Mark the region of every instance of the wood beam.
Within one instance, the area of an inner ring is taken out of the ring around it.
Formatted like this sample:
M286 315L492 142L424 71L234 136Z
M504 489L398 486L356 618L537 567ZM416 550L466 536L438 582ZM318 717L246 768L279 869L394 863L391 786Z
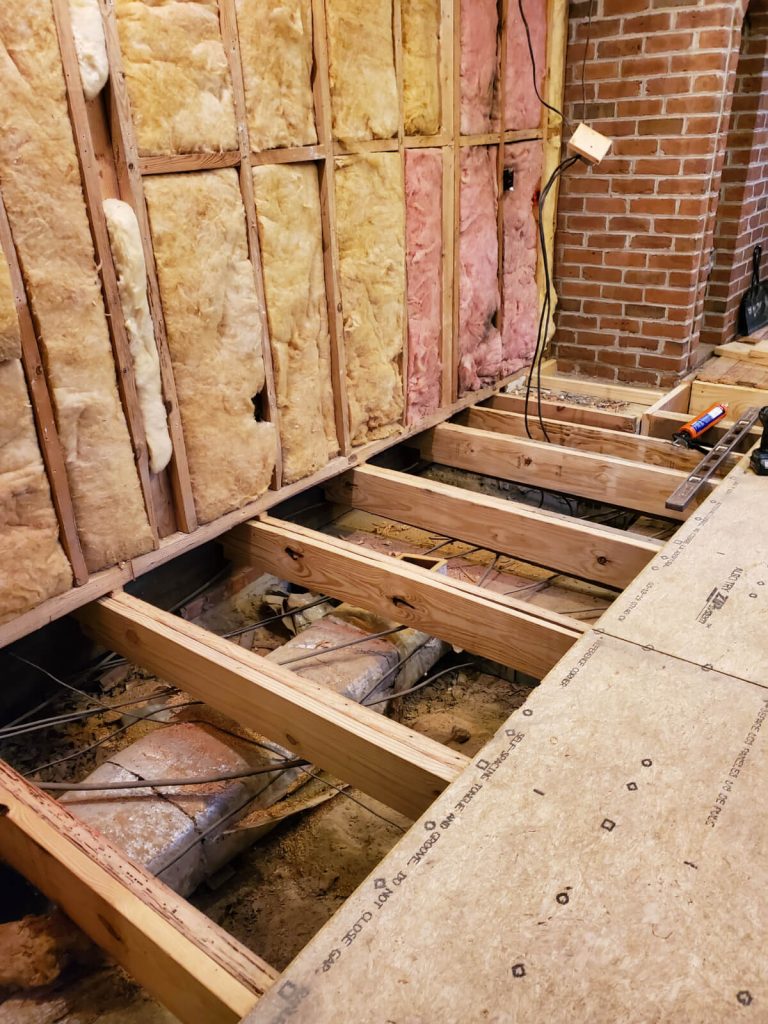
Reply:
M686 477L685 473L667 468L635 464L616 457L566 449L560 446L503 435L452 424L442 424L417 438L422 457L439 463L528 485L541 487L668 518L686 519L697 505L693 504L684 512L673 512L665 508L665 500ZM712 489L708 484L699 492L698 505Z
M672 412L664 410L647 415L644 419L643 429L649 437L671 439L673 433L693 418L691 412ZM725 435L732 425L731 420L725 420L709 429L703 439L703 443L710 444L719 440ZM750 430L743 441L739 445L736 451L746 451L762 437L762 426L754 426Z
M325 486L327 499L420 528L430 530L587 580L624 589L662 547L661 542L558 514L530 508L517 502L493 497L446 484L378 467L363 466L336 478Z
M634 414L622 413L605 410L586 405L580 405L557 400L548 399L541 402L541 412L545 418L612 429L630 433L637 433L640 417ZM498 394L490 398L487 404L488 408L519 413L525 413L525 398L515 394ZM529 405L529 418L537 416L538 407L534 389Z
M687 474L696 469L703 456L700 452L674 446L669 442L645 436L591 426L565 423L544 418L544 425L550 441L569 448L610 455L645 464L665 467L683 471ZM523 438L527 437L525 419L522 414L492 409L472 408L461 414L457 419L458 423L477 429L487 430ZM545 440L537 417L529 417L528 427L534 439ZM722 466L721 474L730 470L739 459L731 455Z
M450 579L318 532L266 517L237 527L225 538L225 551L229 557L255 565L314 590L347 600L375 613L431 633L451 643L541 679L585 630L578 621L460 581Z
M82 609L77 615L89 636L214 707L245 726L254 729L411 818L417 818L468 763L468 758L281 666L208 631L124 593L116 593Z
M54 902L102 948L122 965L133 977L184 1023L233 1024L249 1012L278 976L277 972L141 867L126 859L114 846L0 760L0 856Z

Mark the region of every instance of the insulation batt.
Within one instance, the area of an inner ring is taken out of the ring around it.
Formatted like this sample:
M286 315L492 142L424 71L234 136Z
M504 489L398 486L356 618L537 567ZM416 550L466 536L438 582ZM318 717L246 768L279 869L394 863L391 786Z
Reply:
M408 323L408 423L417 422L439 409L441 394L442 276L442 154L440 150L407 149L405 162Z
M520 13L518 0L510 0L508 14L507 27L504 111L505 129L516 130L539 127L542 119L542 108L533 85L533 70L524 26ZM536 68L536 82L539 93L542 97L546 70L546 0L523 0L523 7L529 27Z
M331 89L333 132L336 139L352 141L394 137L398 127L398 98L395 72L392 24L392 0L326 0L330 83Z
M440 0L401 0L403 60L403 97L405 134L410 135L431 135L439 132L441 111L440 102L439 46L440 38Z
M503 287L504 309L502 329L502 376L508 375L530 362L535 350L538 325L539 299L536 277L537 263L537 221L534 212L537 203L542 171L542 143L510 145L505 147L505 166L514 170L514 189L505 191L502 198L503 234Z
M268 487L276 458L275 428L269 423L256 421L253 400L264 387L261 319L253 268L248 256L244 210L235 169L197 173L153 176L144 182L162 301L197 514L204 523L257 498Z
M140 155L168 155L180 153L234 150L238 148L230 73L220 31L218 0L116 0L117 23L128 90Z
M403 388L401 366L404 319L405 262L403 178L399 153L378 153L359 158L346 158L337 162L336 183L337 221L351 439L355 445L391 435L398 430L403 411Z
M338 451L331 380L330 345L324 275L319 186L315 164L286 164L256 167L253 171L254 188L280 425L283 460L283 481L289 484L321 468Z
M83 89L86 99L93 100L101 91L109 78L109 69L103 23L98 0L69 0L70 15L73 35Z
M0 623L26 612L43 601L69 588L72 582L70 567L58 538L58 525L38 442L21 362L17 358L0 362Z
M118 277L118 289L130 347L136 386L149 453L151 471L158 474L165 469L172 457L172 446L163 398L159 360L147 295L146 268L138 223L135 214L128 204L116 199L106 199L103 204L113 257Z
M496 150L488 147L468 147L461 150L460 227L459 386L461 392L478 389L491 383L500 376L502 355L500 334L494 322L500 303L498 275L497 195Z
M21 342L12 284L8 264L0 248L0 363L10 359L18 359L21 355Z
M237 0L237 14L250 144L255 151L317 143L311 79L313 60L311 0Z
M63 75L50 0L27 0L22 4L0 4L0 179L32 309L36 318L82 546L89 569L96 570L146 551L153 546L131 444L117 389L114 363L67 105Z
M487 132L497 126L498 119L495 114L495 95L498 63L497 56L498 13L496 0L461 0L460 25L461 54L460 59L460 130L463 135Z

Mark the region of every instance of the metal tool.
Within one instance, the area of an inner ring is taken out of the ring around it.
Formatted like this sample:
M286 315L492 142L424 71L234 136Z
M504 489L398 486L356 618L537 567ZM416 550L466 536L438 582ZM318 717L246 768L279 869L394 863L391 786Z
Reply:
M759 445L752 453L750 457L750 464L752 468L757 475L768 475L768 406L763 406L759 412L759 419L763 426L763 434Z
M689 421L673 434L673 443L677 446L681 446L689 448L696 448L700 439L709 429L726 416L728 409L727 403L715 403L702 413Z
M676 511L683 511L693 499L701 487L705 484L752 427L762 412L758 407L751 407L735 422L717 444L712 447L702 459L697 467L670 496L665 503L666 508ZM766 454L766 472L768 472L768 448ZM764 407L768 415L768 407Z

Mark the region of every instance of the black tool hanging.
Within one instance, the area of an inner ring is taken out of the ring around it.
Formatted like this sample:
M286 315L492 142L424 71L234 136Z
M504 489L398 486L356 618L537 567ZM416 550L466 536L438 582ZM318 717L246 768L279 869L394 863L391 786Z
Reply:
M752 276L750 286L742 297L739 310L738 330L743 335L750 335L760 328L768 324L768 288L760 281L760 265L762 250L761 245L756 245L753 251L752 260Z

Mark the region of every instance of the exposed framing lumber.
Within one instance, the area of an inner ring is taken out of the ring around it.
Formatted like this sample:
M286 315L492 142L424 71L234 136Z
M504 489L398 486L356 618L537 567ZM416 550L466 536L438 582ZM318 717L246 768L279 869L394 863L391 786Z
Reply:
M314 73L312 82L316 126L319 142L327 156L318 166L325 283L331 354L331 370L336 430L341 453L347 455L352 451L349 422L349 403L346 388L346 357L340 283L338 243L336 228L334 141L333 139L327 32L324 0L312 0Z
M77 616L92 638L177 685L242 724L260 732L409 817L417 818L468 763L468 758L393 721L236 644L126 594L117 593L82 609Z
M550 442L569 448L611 455L641 463L681 470L688 473L695 469L701 460L701 453L673 446L670 442L639 435L590 426L565 423L555 420L543 419ZM525 438L526 434L525 419L522 414L482 408L472 408L459 415L458 422L469 427ZM537 416L529 417L528 429L536 440L545 440ZM720 475L732 468L739 458L731 455L723 465Z
M115 365L117 386L132 446L144 504L155 548L159 541L158 519L154 505L148 448L117 280L117 276L102 203L103 198L98 165L95 154L74 42L68 0L51 0L54 14L74 140L79 162L88 218L101 282L105 310Z
M354 450L348 455L333 459L314 474L278 491L269 490L254 502L228 513L190 533L177 532L162 538L158 548L91 576L84 588L71 590L48 600L26 613L0 625L0 648L26 635L123 585L128 580L137 578L178 556L218 537L234 526L315 485L320 484L351 467L360 465L398 442L442 421L446 415L446 411L439 411L419 424L410 426L398 437L373 441ZM468 395L456 403L455 408L464 408L472 402L489 397L500 384L481 392Z
M333 501L481 546L580 578L623 589L661 548L660 542L607 527L601 527L562 515L529 508L519 503L472 492L461 488L379 467L364 466L334 479L325 487L326 498Z
M542 415L546 418L581 424L597 426L629 433L637 432L639 424L639 417L633 414L619 413L553 399L546 399L541 402ZM519 413L524 413L525 407L524 396L505 394L499 394L491 397L488 403L489 408ZM529 419L536 416L538 407L535 388L532 388L529 406Z
M408 325L407 248L406 169L405 165L404 88L404 68L402 8L401 0L392 0L392 15L393 49L396 82L398 114L397 125L397 150L399 158L402 187L402 202L403 249L402 270L404 284L402 302L402 347L400 359L403 399L403 409L401 421L404 425L408 423L409 336Z
M691 420L692 416L691 412L675 412L661 411L648 416L643 428L645 433L650 437L659 438L670 440L673 432ZM706 444L719 440L726 434L732 424L728 421L722 421L727 425L717 424L709 429L703 439ZM754 426L748 433L746 437L737 450L745 450L762 437L762 427Z
M715 402L724 402L728 404L728 422L736 420L751 406L762 406L768 404L768 391L734 385L724 385L696 380L691 383L691 391L689 411L692 415L701 412Z
M125 79L116 21L115 0L98 0L101 11L110 70L109 91L110 126L121 199L130 204L137 218L146 263L148 299L155 332L169 432L172 440L173 454L169 469L177 525L180 530L190 533L198 526L176 389L158 281L147 208L143 188L138 149L133 129L131 110Z
M152 156L140 158L139 166L142 175L148 175L220 169L239 166L241 159L240 150L211 153L200 153L178 154L167 156Z
M578 621L469 584L453 580L312 530L267 517L238 526L224 539L225 553L235 560L255 565L282 578L360 605L365 609L428 632L468 650L539 678L545 674L585 630Z
M126 859L107 840L74 817L65 807L43 794L4 763L0 761L0 855L68 914L96 943L128 970L146 989L187 1024L234 1024L251 1010L259 998L278 977L278 973L138 865Z
M702 488L697 502L684 512L673 512L665 508L665 500L686 477L686 473L668 468L637 464L612 456L596 454L452 424L441 424L419 437L419 445L422 457L452 466L521 483L576 495L666 518L684 520L710 491L711 487Z
M3 199L0 193L0 259L5 255L8 264L19 325L21 345L21 359L32 408L40 450L46 470L59 529L59 538L70 563L75 583L79 586L87 582L89 573L79 540L63 451L57 429L34 326L11 229Z

